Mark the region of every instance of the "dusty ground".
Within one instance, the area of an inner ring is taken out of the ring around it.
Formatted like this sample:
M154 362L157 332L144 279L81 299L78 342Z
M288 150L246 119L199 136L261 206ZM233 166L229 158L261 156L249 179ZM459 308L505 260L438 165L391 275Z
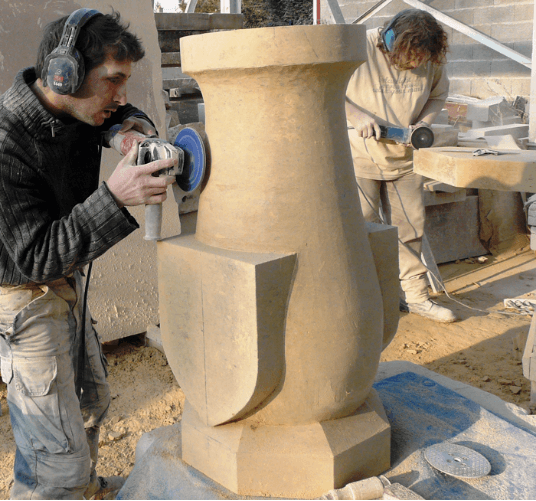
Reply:
M450 301L444 294L437 298L443 304L451 304L463 320L455 324L441 325L413 315L402 314L395 339L382 355L382 361L407 360L452 378L483 389L523 408L528 409L530 385L522 376L521 353L516 347L521 345L528 332L530 316L504 315L503 299L522 295L536 297L536 261L534 252L527 251L511 257L489 258L485 264L461 262L439 266L451 297L475 309L468 309ZM107 346L107 355L110 365L110 380L113 398L110 414L102 432L99 473L105 475L128 475L133 467L135 446L142 433L180 420L184 396L175 380L163 354L154 348L144 347L138 338L131 338L114 347ZM3 414L0 418L0 499L7 499L14 454L14 444L9 422L5 385L0 382L0 398Z

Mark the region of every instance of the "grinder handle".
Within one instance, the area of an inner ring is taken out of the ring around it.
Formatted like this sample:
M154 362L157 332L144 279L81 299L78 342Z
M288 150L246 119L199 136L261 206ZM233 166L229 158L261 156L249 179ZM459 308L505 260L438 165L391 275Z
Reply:
M162 217L163 212L162 207L162 202L157 204L151 204L145 206L145 234L144 239L147 240L157 241L161 239Z

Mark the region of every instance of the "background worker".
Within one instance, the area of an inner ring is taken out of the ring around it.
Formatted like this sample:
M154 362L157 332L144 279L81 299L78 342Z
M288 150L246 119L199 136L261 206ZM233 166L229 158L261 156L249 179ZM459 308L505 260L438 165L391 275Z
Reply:
M9 409L16 446L12 499L81 499L119 489L124 481L119 477L99 478L95 470L98 451L99 429L110 405L110 394L106 378L106 362L89 314L85 309L82 269L139 227L126 206L159 203L166 199L166 187L175 180L171 177L152 177L153 172L173 165L171 158L136 167L137 145L123 158L107 181L99 185L99 171L103 133L115 124L122 124L122 130L135 129L146 134L155 134L155 126L144 113L127 103L127 82L131 75L132 65L145 55L139 39L122 24L118 13L104 15L94 10L81 9L52 23L45 28L35 68L26 68L18 74L12 87L0 97L0 347L2 380L7 384Z
M382 28L367 31L367 61L358 68L351 78L347 89L346 108L350 142L363 213L366 221L380 223L380 206L386 217L384 222L398 227L399 242L400 283L409 311L440 322L452 322L457 319L453 312L431 300L428 293L427 269L420 260L425 218L423 195L423 178L413 172L413 150L411 146L380 139L380 125L401 127L430 126L442 109L448 94L449 84L444 66L448 47L447 36L439 23L429 13L416 9L408 9L399 13Z

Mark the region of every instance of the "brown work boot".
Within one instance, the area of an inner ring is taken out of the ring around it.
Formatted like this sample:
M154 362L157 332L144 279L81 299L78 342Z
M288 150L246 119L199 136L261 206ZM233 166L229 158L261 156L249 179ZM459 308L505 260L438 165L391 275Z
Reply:
M85 499L99 500L108 499L114 499L125 482L124 478L119 476L103 477L99 476L89 485L84 494Z

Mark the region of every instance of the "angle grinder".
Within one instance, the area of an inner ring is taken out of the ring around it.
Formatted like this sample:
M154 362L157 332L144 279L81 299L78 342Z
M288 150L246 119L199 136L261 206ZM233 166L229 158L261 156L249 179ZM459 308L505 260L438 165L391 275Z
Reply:
M431 147L434 142L434 135L432 129L425 126L405 128L389 126L380 126L381 133L380 137L386 139L392 140L401 144L411 145L414 149L427 148Z
M183 128L174 139L173 143L163 140L155 136L146 136L136 131L129 130L125 133L119 133L121 125L114 125L105 135L105 139L108 144L122 155L126 155L134 143L138 143L137 165L143 165L161 159L173 158L177 160L177 164L172 167L162 169L152 175L159 176L175 176L177 182L172 185L175 199L179 205L184 197L199 187L204 177L206 169L206 154L204 142L200 134L195 129L188 127ZM146 233L144 239L149 240L160 240L162 223L162 203L146 205L145 211L145 225Z

